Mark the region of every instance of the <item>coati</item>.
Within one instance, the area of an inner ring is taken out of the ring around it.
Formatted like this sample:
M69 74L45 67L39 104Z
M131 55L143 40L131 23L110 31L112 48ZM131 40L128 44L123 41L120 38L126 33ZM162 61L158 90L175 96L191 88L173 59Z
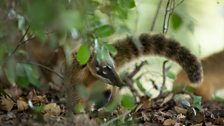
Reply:
M220 51L222 52L216 53L214 54L201 60L201 63L203 67L204 75L204 82L199 85L195 87L193 86L196 90L195 91L196 94L202 96L204 100L210 100L214 94L216 90L220 89L224 87L224 51ZM186 74L183 70L178 73L175 81L174 82L174 86L176 86L180 84L181 86L186 85L190 85L191 83L188 79Z
M80 99L76 97L75 101L72 99L76 92L72 89L76 87L77 85L82 84L87 87L91 87L94 82L100 79L106 83L110 83L111 85L120 86L118 87L124 86L121 81L120 81L116 72L118 70L124 65L134 59L143 55L156 55L165 57L174 61L178 63L184 70L186 72L190 82L196 84L201 82L203 78L203 72L201 64L199 60L192 54L191 54L189 50L179 44L176 40L165 37L163 34L156 34L142 33L137 39L141 46L137 47L135 43L135 39L131 37L126 38L121 40L117 40L113 45L117 50L117 55L113 58L114 64L110 62L99 63L96 59L93 53L91 57L86 65L80 65L74 57L73 64L66 66L65 71L65 77L67 78L65 82L67 85L67 93L70 97L68 102L71 108L76 101L76 104ZM112 92L111 86L106 92Z

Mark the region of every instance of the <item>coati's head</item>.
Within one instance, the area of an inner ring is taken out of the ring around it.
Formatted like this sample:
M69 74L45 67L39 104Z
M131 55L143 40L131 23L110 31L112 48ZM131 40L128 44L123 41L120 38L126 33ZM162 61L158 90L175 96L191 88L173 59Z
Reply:
M116 71L114 61L112 57L110 56L109 55L106 61L98 61L96 57L96 55L93 55L87 65L87 66L92 74L94 76L100 79L109 84L114 85L120 87L124 86L124 84L121 80L119 76Z

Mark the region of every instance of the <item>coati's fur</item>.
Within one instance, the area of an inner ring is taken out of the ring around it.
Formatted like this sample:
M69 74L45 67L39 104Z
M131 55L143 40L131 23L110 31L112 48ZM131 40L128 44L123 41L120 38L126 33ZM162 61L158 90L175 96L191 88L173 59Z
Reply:
M187 49L179 44L176 40L165 37L163 34L154 34L142 33L137 39L140 45L139 48L136 45L134 40L136 40L135 38L129 37L115 41L113 45L117 50L117 55L113 58L114 60L116 70L118 70L124 65L132 60L133 60L143 55L156 55L168 58L178 63L184 70L187 74L187 76L189 79L191 83L199 83L202 81L203 77L203 72L201 64L199 60ZM87 64L88 65L80 65L76 59L75 57L71 65L66 66L65 74L66 73L65 77L67 77L66 81L67 85L68 91L80 84L84 85L90 89L94 82L101 78L97 77L97 72L95 67L94 69L94 65L91 65L92 61L95 60L93 55ZM74 91L70 91L69 95L74 97L75 93ZM77 101L71 102L73 101L68 101L72 104ZM107 91L112 89L111 86Z

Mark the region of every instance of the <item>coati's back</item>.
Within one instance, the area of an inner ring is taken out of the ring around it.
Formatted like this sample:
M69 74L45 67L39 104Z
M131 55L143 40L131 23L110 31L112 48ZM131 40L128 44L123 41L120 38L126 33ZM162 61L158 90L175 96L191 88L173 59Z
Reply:
M215 92L215 91L219 89L224 88L224 51L217 53L203 59L201 61L203 67L204 75L204 79L203 83L196 87L196 92L197 94L202 96L205 99L211 99ZM185 72L182 69L182 71L178 73L177 77L174 83L175 84L174 86L179 84L184 85L189 85L191 84L188 79Z

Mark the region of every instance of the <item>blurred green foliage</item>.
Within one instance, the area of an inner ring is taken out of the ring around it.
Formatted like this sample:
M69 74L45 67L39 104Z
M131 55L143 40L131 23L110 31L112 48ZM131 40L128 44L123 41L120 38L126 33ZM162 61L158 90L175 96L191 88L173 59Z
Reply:
M19 85L23 87L27 87L29 83L35 87L38 88L41 86L40 77L38 73L38 71L37 67L33 67L33 66L29 64L17 63L16 65L16 69L17 81Z
M15 59L9 59L7 62L6 67L4 69L6 76L8 80L11 84L15 86L16 84L15 80L16 82L16 72L15 74L16 68L16 64Z
M77 53L77 58L79 62L81 65L86 64L88 60L90 57L90 52L87 45L86 44L82 44Z
M139 90L143 93L147 92L146 91L146 90L143 86L140 80L141 79L136 79L135 82L136 83Z
M101 37L106 37L112 35L114 32L113 27L112 27L108 25L103 25L99 27L95 30L95 32L96 36Z
M178 13L172 13L171 18L171 23L172 29L177 30L178 30L183 23L183 21L181 17Z
M33 114L35 115L35 119L40 122L43 122L44 120L43 114L44 112L44 106L42 105L38 106L34 106L32 109Z
M80 103L76 105L74 109L74 112L77 113L85 112L85 110L84 105L83 105Z
M18 85L24 88L29 86L33 86L38 88L44 85L41 81L41 70L35 65L29 63L32 57L26 49L26 45L33 40L27 41L27 40L33 37L37 38L41 44L47 43L51 48L56 49L60 46L63 47L67 63L72 63L72 51L75 45L80 45L76 57L80 64L86 64L90 57L91 53L96 53L98 61L102 61L107 60L110 55L116 55L117 51L110 43L111 37L118 35L122 32L127 32L131 33L130 29L125 21L129 19L130 12L135 9L136 4L136 0L62 0L58 1L52 0L22 0L12 1L2 0L0 3L0 58L1 74L4 74L11 85ZM122 97L121 104L128 109L132 109L135 104L135 100L134 96L129 95L125 95ZM171 18L171 25L174 30L178 30L183 22L181 16L176 13L174 13ZM147 92L141 84L140 80L136 80L137 86L143 93ZM110 104L107 110L110 111L118 105L119 100ZM83 97L87 96L84 89L80 88L81 92ZM24 35L27 29L28 29L28 33ZM82 108L77 108L78 112ZM91 50L93 46L95 50ZM173 75L169 75L173 78ZM19 48L17 48L19 44Z
M105 106L105 111L110 112L111 112L119 105L120 101L119 97L116 97L116 98L112 100L109 104Z
M192 105L198 109L198 110L203 111L203 106L201 104L202 97L200 96L195 96L193 100Z
M124 94L122 97L121 104L122 106L128 109L133 109L135 106L135 97L131 95L127 94Z
M25 1L27 0L9 1L4 0L0 2L1 9L0 10L0 64L4 71L3 73L5 74L9 82L13 85L19 84L20 86L25 87L31 85L39 88L41 84L40 77L41 77L37 66L33 65L25 64L31 60L29 58L30 54L26 52L25 45L27 39L34 37L39 39L41 43L49 43L51 48L56 48L60 45L62 45L65 52L67 63L72 63L72 55L71 53L74 47L72 47L74 40L70 37L75 37L80 39L82 43L76 57L80 64L86 64L90 56L91 51L90 48L94 43L95 38L100 44L97 53L101 59L106 59L109 53L115 56L116 52L116 49L108 43L110 37L123 27L125 28L123 23L116 23L118 22L122 22L127 19L129 10L135 7L135 3L134 0L107 0L109 1L101 0L62 0L58 1L50 0L37 0ZM28 32L24 37L24 34L29 26ZM23 64L19 61L25 62ZM19 45L18 49L15 48Z

